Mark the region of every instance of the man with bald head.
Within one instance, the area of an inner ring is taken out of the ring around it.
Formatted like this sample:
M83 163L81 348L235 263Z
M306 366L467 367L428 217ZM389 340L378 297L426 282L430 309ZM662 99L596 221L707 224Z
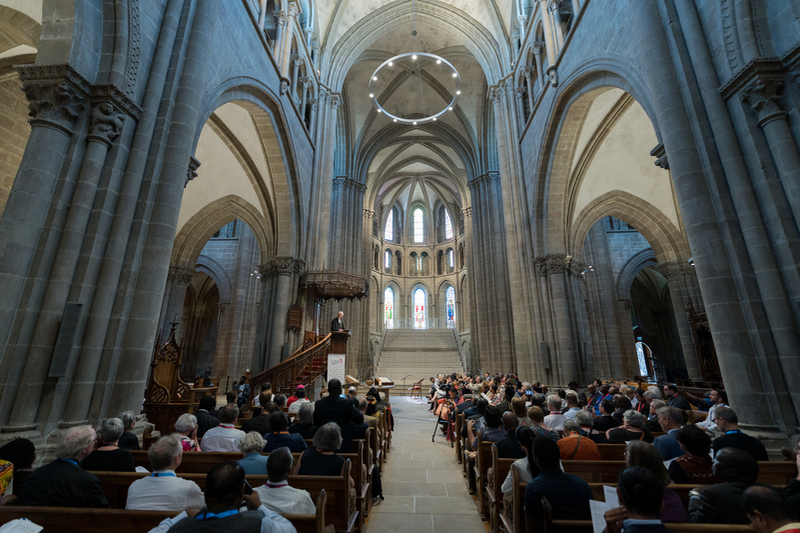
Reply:
M749 518L751 527L758 533L795 533L800 531L800 523L795 512L784 499L779 491L773 487L757 485L749 488L744 492L743 499L744 509Z
M514 412L510 411L506 411L502 416L502 422L504 429L509 433L497 441L498 455L501 458L510 458L519 459L526 456L516 436L516 430L519 424L518 418Z
M755 485L759 474L758 463L752 455L737 448L729 447L720 450L716 455L713 462L713 475L726 482L719 484L711 485L699 490L691 490L688 510L691 522L696 523L731 524L749 524L750 521L743 506L743 493L750 487Z

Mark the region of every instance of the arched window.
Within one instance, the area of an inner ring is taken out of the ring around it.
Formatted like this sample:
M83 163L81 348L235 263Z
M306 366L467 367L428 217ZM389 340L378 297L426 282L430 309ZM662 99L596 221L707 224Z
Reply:
M386 250L384 256L384 266L391 274L391 266L392 254L390 250Z
M413 292L414 310L414 329L426 329L426 310L425 306L426 302L426 296L424 290L419 288Z
M450 216L447 210L445 208L444 213L445 237L448 240L453 238L453 229Z
M416 208L413 212L413 219L414 243L424 243L424 214L422 208Z
M394 232L393 231L393 210L390 210L389 214L387 218L385 227L384 236L385 241L392 241Z
M448 267L452 270L455 266L454 252L452 249L448 249L447 252Z
M447 324L447 328L455 328L456 317L455 310L455 296L454 289L451 285L446 291L445 300L445 304Z
M386 287L384 294L384 300L385 304L384 309L384 314L385 326L389 329L393 329L394 301L394 295L393 291L390 287Z

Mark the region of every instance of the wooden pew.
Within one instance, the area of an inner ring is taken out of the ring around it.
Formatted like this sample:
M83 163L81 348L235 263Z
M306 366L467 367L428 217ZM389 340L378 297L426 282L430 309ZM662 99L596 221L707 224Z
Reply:
M477 449L475 454L474 471L476 503L482 520L487 520L488 516L488 500L485 492L486 490L488 469L491 465L491 451L494 443L482 441L482 433L480 430L477 435Z
M491 466L487 475L487 482L485 491L488 504L488 512L490 529L492 533L500 533L500 514L502 513L503 501L503 495L501 489L503 483L511 468L516 459L499 458L498 450L496 445L492 443L491 450Z
M627 444L597 444L602 460L624 460L625 456L624 454L627 447Z
M455 417L454 430L454 451L456 459L458 464L462 464L463 458L463 444L461 436L461 432L463 427L464 421L464 416L463 412L458 412Z
M178 515L174 511L130 511L122 509L90 509L30 506L0 506L0 525L15 519L25 518L42 527L44 533L106 533L109 529L108 524L113 524L114 533L139 533L156 527L162 520ZM327 498L325 491L321 490L316 500L316 514L284 514L299 533L333 533L335 529L332 524L325 525L325 510Z
M315 501L323 488L327 495L325 514L327 522L333 524L337 531L350 533L355 530L359 513L356 502L352 501L350 490L351 462L346 458L342 476L289 476L288 481L291 487L308 491ZM101 487L113 509L124 510L130 485L135 481L149 475L145 473L115 472L93 472L101 480ZM193 481L202 489L206 486L206 474L190 473L183 473L178 476ZM17 470L14 475L15 493L32 470ZM246 476L252 487L260 487L269 479L265 476Z

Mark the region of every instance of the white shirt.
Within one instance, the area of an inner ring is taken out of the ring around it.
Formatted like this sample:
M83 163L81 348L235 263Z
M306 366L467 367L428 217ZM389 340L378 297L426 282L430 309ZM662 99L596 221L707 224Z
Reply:
M243 431L237 429L231 424L226 424L222 423L217 427L209 429L202 438L201 447L203 452L239 452L238 444L245 435Z
M271 511L263 505L258 508L266 515L262 520L260 533L297 533L296 529L287 519ZM165 533L173 526L188 516L185 511L172 518L166 518L156 527L150 530L149 533Z
M528 458L526 457L517 460L512 464L512 468L516 468L518 471L519 482L528 483L532 480L532 476L530 472ZM513 490L512 471L511 473L510 469L501 487L501 492L505 494L510 494Z
M259 496L263 505L276 513L285 514L316 514L316 509L315 505L307 491L291 487L284 481L272 486L269 483L254 489Z
M564 427L564 422L568 419L561 413L552 413L544 417L544 424L557 431L563 431ZM206 441L204 436L203 443Z
M705 420L696 423L696 426L709 431L715 431L718 429L716 424L713 422L715 410L719 407L729 407L724 404L713 404L709 409L708 414Z
M309 400L306 398L301 398L296 400L289 406L288 411L296 413L299 412L300 408L303 404L309 403Z
M203 492L194 481L175 477L175 472L171 470L164 470L156 473L167 475L149 476L135 481L129 486L126 509L133 510L171 511L179 512L189 508L203 508L205 504Z

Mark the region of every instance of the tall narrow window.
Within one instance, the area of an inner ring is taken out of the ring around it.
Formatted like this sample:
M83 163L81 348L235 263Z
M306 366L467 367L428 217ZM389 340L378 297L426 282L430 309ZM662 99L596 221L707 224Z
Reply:
M385 307L384 311L385 325L387 329L393 329L393 321L394 299L394 294L392 288L386 287L384 295Z
M446 291L446 299L445 303L447 323L447 328L455 328L456 317L455 310L455 296L454 289L451 285Z
M420 243L424 242L424 216L422 208L416 208L413 213L413 219L414 241L416 243Z
M393 241L393 210L390 210L389 214L387 218L385 227L384 236L385 241Z
M387 250L385 252L385 269L390 270L391 268L391 261L392 255L391 251Z
M450 248L447 252L448 260L448 264L449 268L454 268L455 263L454 258L454 251Z
M447 210L445 208L444 212L445 232L445 239L453 239L453 229L451 219Z
M416 289L413 294L414 306L414 329L426 329L426 315L425 302L426 298L425 293L422 289Z

